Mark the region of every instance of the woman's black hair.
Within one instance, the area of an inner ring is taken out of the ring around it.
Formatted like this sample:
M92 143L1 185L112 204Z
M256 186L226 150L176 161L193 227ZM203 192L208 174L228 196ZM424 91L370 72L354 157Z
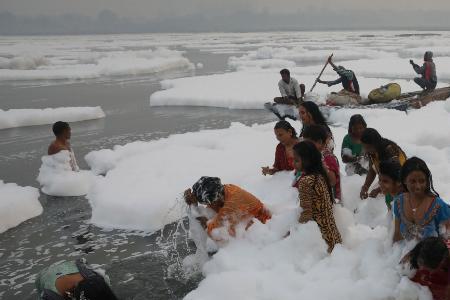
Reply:
M434 196L439 197L439 194L435 190L433 185L433 181L431 172L425 162L421 159L417 157L412 157L407 159L401 169L400 176L401 181L405 191L409 191L408 190L405 183L407 177L411 172L415 171L419 171L425 174L427 182L426 193Z
M290 75L290 71L287 69L282 69L281 71L280 69L280 74L283 75L283 74Z
M394 142L381 136L376 129L370 128L366 128L363 133L361 138L361 142L365 144L372 145L375 149L379 157L379 161L386 161L392 159L391 153L388 149L389 145L398 148L402 152L403 152L398 145Z
M379 171L380 175L384 175L387 176L396 182L401 182L400 176L401 166L399 162L394 160L387 160L389 161L384 161L380 162Z
M103 277L99 275L96 275L85 279L78 284L73 293L75 299L97 300L101 299L102 300L118 300L118 299L113 292L110 287L105 281Z
M362 115L358 114L356 114L351 116L348 127L348 133L351 134L352 134L352 127L358 124L364 125L362 126L366 128L367 128L367 125Z
M320 125L309 125L305 127L303 135L303 138L311 140L315 142L321 142L325 144L328 138L328 135L327 130L324 126Z
M314 102L310 101L305 101L300 104L300 106L304 107L306 111L310 114L313 120L315 125L321 125L326 127L328 132L331 134L331 130L328 125L325 118L319 108ZM301 131L300 136L303 137L305 126L303 126Z
M282 120L278 122L277 122L274 128L275 129L282 129L287 131L291 131L291 136L292 138L296 138L297 136L296 130L295 129L288 121Z
M329 195L333 204L334 202L333 195L331 186L328 179L328 176L323 166L322 159L322 154L318 151L316 147L312 142L307 141L303 141L293 146L294 153L301 159L302 167L302 172L308 175L321 175L324 179L326 183Z
M445 243L441 237L429 237L424 239L416 245L411 252L410 263L412 268L417 269L422 265L426 267L431 269L435 269L439 267L440 263L445 259L449 259L449 251Z

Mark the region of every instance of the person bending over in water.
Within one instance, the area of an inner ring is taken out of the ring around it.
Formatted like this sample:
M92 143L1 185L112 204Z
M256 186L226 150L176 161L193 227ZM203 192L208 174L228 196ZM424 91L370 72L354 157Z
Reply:
M400 176L400 172L401 168L400 164L396 161L383 161L380 163L379 178L379 183L381 191L385 196L386 205L389 211L391 210L393 200L403 192L403 187L401 183Z
M379 172L379 165L381 161L396 161L402 166L406 160L406 156L402 149L395 143L387 139L381 137L377 130L370 128L364 130L361 140L363 144L363 148L369 157L369 170L366 177L365 182L361 189L360 195L361 199L367 199L369 196L375 198L382 191L379 187L372 190L369 195L368 190Z
M299 220L300 223L305 223L309 221L313 221L317 223L321 232L323 238L328 245L328 252L331 252L336 245L342 242L341 236L335 222L333 211L333 199L331 186L327 179L327 174L323 166L321 153L316 148L314 144L308 141L304 141L294 146L294 161L296 169L303 173L298 182L298 186L300 205L303 210L300 215Z
M340 177L340 172L339 163L337 157L331 152L326 148L327 143L329 138L327 134L326 128L321 125L309 125L304 131L304 140L312 142L316 147L318 151L322 154L322 161L328 177L329 182L332 187L333 195L333 200L336 198L342 200L341 192Z
M65 300L69 299L78 300L115 300L119 299L114 294L109 285L109 280L97 273L87 266L84 260L78 260L75 262L67 261L54 264L43 270L39 273L35 282L39 300Z
M70 164L73 171L80 171L73 151L70 144L71 132L71 128L67 122L58 121L52 125L52 129L54 134L56 138L50 145L48 148L48 155L53 155L59 153L60 151L67 150L70 155Z
M290 76L290 71L287 69L283 69L280 71L281 79L278 83L278 86L282 97L275 97L273 102L280 104L297 105L303 101L305 92L305 84L299 84L297 80Z
M424 161L416 157L412 157L406 161L401 170L400 177L405 192L399 195L395 200L393 205L395 220L394 242L402 240L410 240L414 239L419 240L432 236L448 236L447 231L450 227L450 208L447 203L440 198L438 193L434 190L431 172Z
M215 234L215 229L226 227L229 235L233 237L236 235L236 226L241 223L245 224L245 229L248 229L253 223L254 217L264 224L271 218L271 214L264 204L253 195L239 187L232 184L222 184L220 179L216 177L201 177L192 187L184 192L184 196L185 200L188 205L194 205L198 203L205 205L213 210L217 213L213 218L209 220L205 217L198 217L197 219L206 230L208 234L213 240L220 241L221 237Z
M345 169L347 174L350 175L356 174L360 175L367 174L368 170L362 165L366 165L367 160L364 154L361 138L364 131L367 127L367 125L364 119L361 115L357 114L351 117L349 122L348 129L348 134L344 138L342 144L341 151L341 155L342 161L346 164Z
M279 142L276 148L275 155L275 160L273 168L268 167L262 167L262 175L272 175L280 171L290 171L294 170L293 159L293 146L299 142L299 140L296 135L296 131L288 121L283 120L276 123L274 130L276 138Z

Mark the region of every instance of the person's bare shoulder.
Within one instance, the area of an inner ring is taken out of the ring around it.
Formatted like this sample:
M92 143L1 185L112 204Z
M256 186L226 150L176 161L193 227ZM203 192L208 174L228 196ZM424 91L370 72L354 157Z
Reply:
M48 148L48 155L52 155L56 154L61 151L64 150L66 150L65 147L56 141L53 141Z

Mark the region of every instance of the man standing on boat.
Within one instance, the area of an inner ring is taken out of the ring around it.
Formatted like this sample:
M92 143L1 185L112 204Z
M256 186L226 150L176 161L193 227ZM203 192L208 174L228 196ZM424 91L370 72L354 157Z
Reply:
M333 105L358 104L361 102L359 84L355 74L352 70L347 69L342 66L337 66L333 63L331 55L328 59L328 63L332 66L334 70L339 76L339 78L333 81L324 81L320 79L316 79L318 83L326 84L330 87L341 83L344 89L337 93L332 93L329 97L327 101L328 104Z
M305 92L305 84L299 84L297 80L290 76L290 71L287 69L282 69L280 72L282 79L278 82L278 86L282 97L275 97L273 102L280 104L296 105L300 104L303 100Z
M414 61L410 59L410 64L414 67L414 71L418 74L422 76L414 78L414 82L419 85L422 89L427 90L434 90L437 84L436 68L433 59L433 52L427 51L424 55L424 63L422 67L414 63Z

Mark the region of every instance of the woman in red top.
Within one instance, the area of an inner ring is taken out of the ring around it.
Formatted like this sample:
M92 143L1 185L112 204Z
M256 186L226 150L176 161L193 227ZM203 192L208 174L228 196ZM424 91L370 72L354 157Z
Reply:
M428 237L417 244L415 248L401 261L403 262L409 260L411 267L417 270L414 276L411 280L421 285L429 288L434 300L449 300L450 298L449 280L450 262L450 257L448 247L445 241L439 237Z
M293 146L300 142L296 135L296 131L288 121L283 120L276 123L274 129L275 135L277 139L280 143L277 145L275 155L275 160L273 168L268 167L262 167L262 175L272 175L280 171L290 171L294 170L293 159Z

